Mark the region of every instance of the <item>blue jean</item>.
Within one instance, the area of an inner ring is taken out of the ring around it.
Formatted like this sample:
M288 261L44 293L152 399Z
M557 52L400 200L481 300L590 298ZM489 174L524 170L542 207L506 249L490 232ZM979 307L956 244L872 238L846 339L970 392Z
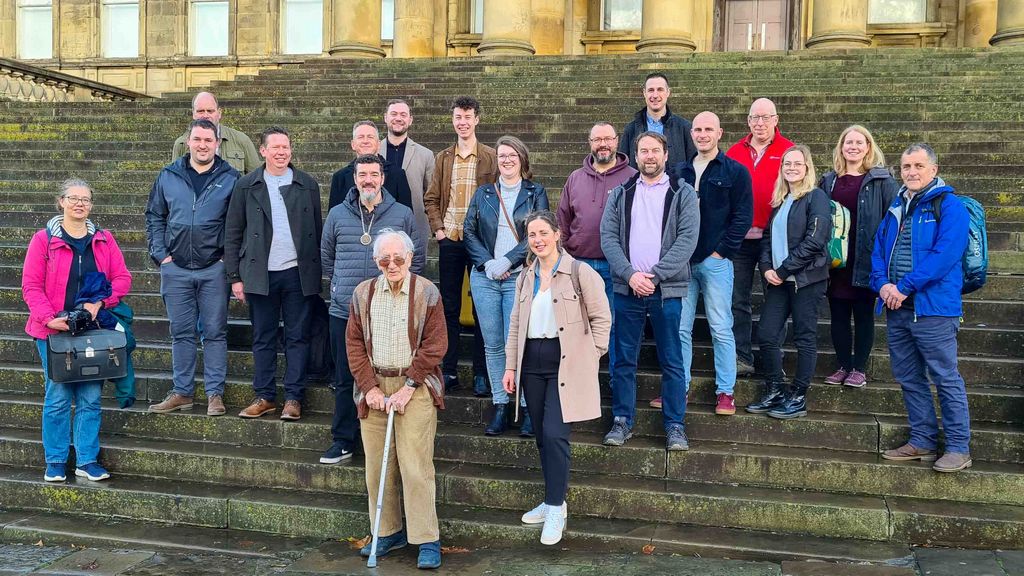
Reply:
M488 376L491 386L492 400L493 404L505 404L509 402L509 397L502 385L502 378L504 374L506 361L505 346L508 336L511 315L515 300L516 283L519 273L515 273L504 280L490 280L485 273L473 269L470 275L470 287L484 342L485 354ZM521 395L522 405L525 405L525 397Z
M99 452L99 436L101 416L101 401L102 381L94 381L65 384L52 382L48 376L46 349L46 340L37 338L36 343L41 358L45 382L45 395L42 422L42 437L46 464L63 464L67 462L72 434L72 424L71 405L75 404L74 425L74 440L76 455L76 466L80 467L97 461Z
M712 338L716 379L716 393L733 394L736 377L736 345L733 330L732 304L734 273L732 260L710 256L703 261L691 266L691 275L687 298L682 300L679 333L683 366L687 392L691 381L691 369L693 352L692 335L698 298L703 293L705 312Z
M187 269L170 262L160 266L161 283L160 291L167 310L172 341L172 377L174 393L191 398L196 388L194 379L197 362L197 329L202 335L204 358L204 387L208 397L216 395L223 396L227 371L227 316L230 291L225 275L224 263L219 261L203 269Z
M958 371L957 356L957 335L960 320L955 317L918 316L915 320L913 311L900 309L887 311L887 337L894 377L901 385L911 431L909 442L917 448L935 450L938 443L938 424L929 382L929 374L937 390L946 442L946 452L969 454L970 422L965 383Z
M615 338L615 327L614 308L613 304L614 300L613 282L608 262L604 259L597 259L579 258L577 259L587 264L601 275L605 285L605 289L612 315L612 322L609 337L609 342L614 342ZM607 353L609 370L614 365L615 355L614 346L610 346Z
M636 409L636 375L646 315L650 316L654 330L657 354L662 371L661 392L663 407L663 419L666 430L670 425L683 424L686 408L685 380L679 335L681 308L681 298L667 298L663 300L660 289L650 296L644 297L615 293L614 305L618 326L615 340L612 344L616 349L616 362L611 371L612 405L613 417L625 417L629 426L633 426Z

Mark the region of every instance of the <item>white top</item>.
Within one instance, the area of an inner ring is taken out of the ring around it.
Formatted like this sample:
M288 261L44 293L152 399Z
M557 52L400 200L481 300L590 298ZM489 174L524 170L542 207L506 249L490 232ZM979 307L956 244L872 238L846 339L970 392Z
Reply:
M275 176L264 170L264 178L267 185L271 209L272 235L267 267L268 271L280 271L289 269L297 266L297 255L293 240L285 203L280 189L293 183L293 171L289 167L283 176Z
M527 334L527 339L540 339L557 338L558 332L554 313L550 288L547 290L539 291L533 299L531 307L530 319Z

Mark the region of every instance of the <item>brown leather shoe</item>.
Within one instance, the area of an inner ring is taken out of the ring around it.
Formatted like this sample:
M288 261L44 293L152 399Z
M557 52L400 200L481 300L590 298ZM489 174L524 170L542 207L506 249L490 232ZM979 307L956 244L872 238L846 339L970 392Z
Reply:
M193 398L171 392L162 402L155 404L149 406L149 412L156 413L169 413L178 410L191 410L193 407Z
M239 413L239 417L246 418L257 418L265 414L276 412L276 404L262 398L255 398L250 405Z
M299 420L301 417L301 406L299 401L293 400L287 400L282 411L280 418L283 420Z
M947 473L960 471L972 466L972 459L970 454L947 452L933 464L933 469L938 472L943 472Z
M881 456L885 459L896 461L902 461L919 460L923 462L934 462L937 458L937 453L933 450L927 450L918 448L912 445L909 442L897 448L884 451Z
M208 398L207 416L219 416L225 414L226 410L221 395L213 395Z

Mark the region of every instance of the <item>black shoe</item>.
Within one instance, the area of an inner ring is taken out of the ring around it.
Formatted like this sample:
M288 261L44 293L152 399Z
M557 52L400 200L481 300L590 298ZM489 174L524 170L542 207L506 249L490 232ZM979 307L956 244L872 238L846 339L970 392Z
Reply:
M444 375L444 390L445 394L454 393L461 389L461 383L460 383L457 375Z
M788 419L806 416L807 412L806 407L806 392L807 388L804 386L794 386L785 396L778 407L768 412L768 416L779 419Z
M488 378L485 376L478 375L474 377L473 393L475 397L488 397L492 394Z
M524 411L524 416L520 427L519 436L525 438L531 438L535 436L533 429L532 421L528 412L525 411L525 408L519 408Z
M494 404L494 412L491 423L485 428L485 434L489 436L496 436L504 434L506 432L508 425L508 403L503 404Z
M784 380L780 379L767 379L765 383L765 392L761 399L754 403L748 404L745 409L748 413L761 414L766 413L779 407L782 403L785 397L786 384Z

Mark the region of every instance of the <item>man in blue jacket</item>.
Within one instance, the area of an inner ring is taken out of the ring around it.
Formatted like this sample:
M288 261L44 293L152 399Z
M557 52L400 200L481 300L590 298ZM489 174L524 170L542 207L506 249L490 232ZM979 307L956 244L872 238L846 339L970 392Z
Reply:
M957 332L962 311L961 289L963 284L962 257L968 243L969 215L961 202L938 175L937 157L930 145L919 143L908 147L901 157L901 174L904 184L878 229L872 259L871 287L880 294L879 311L883 304L887 309L887 336L894 378L901 384L911 432L909 441L900 447L882 452L883 458L896 461L919 460L934 463L933 469L940 472L955 472L970 467L972 463L969 451L970 425L965 384L957 368ZM927 374L931 374L938 395L946 441L944 455L937 460L938 425Z
M217 154L218 145L217 128L210 120L201 119L191 122L186 142L189 152L162 170L152 187L146 211L146 225L150 258L160 267L160 291L166 305L172 340L172 373L173 389L162 402L150 406L150 412L161 413L192 409L197 352L197 320L201 320L204 356L204 384L208 402L207 413L212 416L224 415L223 397L227 367L227 314L229 291L223 259L226 216L231 194L239 173Z

